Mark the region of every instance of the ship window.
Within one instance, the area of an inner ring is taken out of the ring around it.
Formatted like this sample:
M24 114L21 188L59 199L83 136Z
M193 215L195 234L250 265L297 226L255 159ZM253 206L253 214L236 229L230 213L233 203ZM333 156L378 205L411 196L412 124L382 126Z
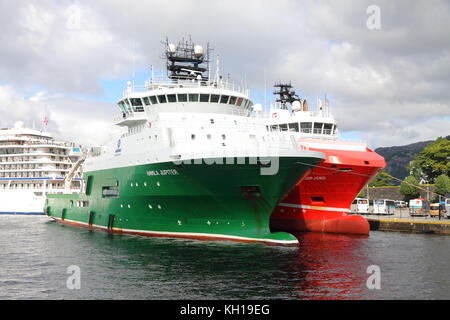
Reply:
M195 134L192 134L191 137L192 140L195 140Z
M140 98L130 98L131 104L134 106L142 106L142 102Z
M299 132L299 127L298 123L290 123L289 126L289 131L292 132Z
M220 103L226 104L228 102L229 96L225 95L222 95L220 101Z
M152 104L158 104L158 102L156 96L150 96L150 100Z
M189 102L198 102L199 94L189 94Z
M337 130L337 125L334 125L333 130L333 134L336 134Z
M200 102L209 102L209 94L200 94Z
M330 135L332 132L332 128L333 124L325 123L324 126L323 134L325 134Z
M159 95L158 97L159 103L165 103L167 102L166 97L165 95Z
M146 105L150 105L149 97L144 97L143 100L145 104Z
M279 127L280 127L280 131L288 131L288 127L287 124L280 124Z
M312 202L324 202L324 198L321 196L312 196L311 199Z
M235 105L237 98L238 97L231 96L229 102L229 104L234 105Z
M306 133L311 133L312 125L312 123L310 122L304 122L300 123L301 132Z
M187 94L178 94L178 102L187 102Z
M314 133L316 134L320 134L322 133L322 129L323 123L314 123Z
M271 131L278 131L278 125L271 125Z
M218 103L219 101L220 96L218 95L216 95L212 94L211 97L211 103Z
M236 105L239 106L241 106L243 99L244 98L238 98Z
M169 103L176 102L177 102L176 97L176 95L174 94L169 94L171 95L167 95L168 101Z
M126 105L128 111L131 112L131 110L132 110L129 102L128 99L125 99L124 101Z

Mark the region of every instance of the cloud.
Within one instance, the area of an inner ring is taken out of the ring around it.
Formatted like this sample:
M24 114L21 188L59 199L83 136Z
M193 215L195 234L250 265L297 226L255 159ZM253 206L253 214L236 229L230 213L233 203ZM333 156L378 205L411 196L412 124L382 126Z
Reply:
M249 0L208 1L202 0L193 2L180 0L142 2L135 0L126 2L112 0L79 1L26 0L13 4L0 0L0 19L2 27L0 54L0 78L4 94L9 90L16 93L16 101L31 108L30 115L17 111L17 117L35 117L44 109L57 115L59 122L70 121L88 122L94 116L111 118L114 101L100 102L115 95L109 91L117 89L113 80L131 78L133 64L138 72L149 70L150 65L160 70L166 62L161 59L162 41L167 35L170 41L176 42L191 35L194 42L205 45L209 41L212 47L212 72L216 54L220 55L221 71L238 81L245 76L251 91L258 93L255 99L261 99L264 85L270 93L274 81L291 81L297 92L312 102L320 95L327 93L331 103L331 109L339 123L341 130L355 132L367 139L373 147L385 146L391 143L404 144L448 134L450 109L450 4L445 0L425 1L396 1L380 0L375 4L380 8L381 30L368 30L366 23L369 16L366 11L373 1L287 0L271 1ZM95 125L86 125L85 130L93 135L97 132ZM62 134L67 127L56 127Z
M18 121L24 122L25 126L39 130L46 130L52 134L54 138L69 141L88 146L96 146L104 144L113 136L121 132L121 129L112 127L112 121L114 110L109 103L95 102L78 98L56 95L47 97L45 92L40 92L29 98L23 97L10 86L0 86L0 116L2 120L2 127L11 128ZM48 119L48 126L44 126L44 118Z

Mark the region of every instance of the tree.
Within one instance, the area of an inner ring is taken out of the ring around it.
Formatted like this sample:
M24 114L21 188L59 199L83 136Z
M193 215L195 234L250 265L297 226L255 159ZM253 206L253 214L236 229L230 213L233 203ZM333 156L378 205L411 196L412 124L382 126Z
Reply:
M442 174L443 175L438 176L435 181L434 191L438 194L442 196L444 196L448 193L450 193L450 179L448 175Z
M441 137L431 143L420 152L411 163L408 168L413 175L418 176L424 179L429 183L433 183L437 177L443 174L450 175L450 141L446 138Z
M411 199L417 197L419 193L419 187L418 189L419 184L418 180L413 176L411 175L407 177L406 177L402 183L400 185L399 192L405 196L405 198Z
M390 175L384 170L381 170L376 176L369 184L370 187L378 187L389 186L393 186L394 184Z

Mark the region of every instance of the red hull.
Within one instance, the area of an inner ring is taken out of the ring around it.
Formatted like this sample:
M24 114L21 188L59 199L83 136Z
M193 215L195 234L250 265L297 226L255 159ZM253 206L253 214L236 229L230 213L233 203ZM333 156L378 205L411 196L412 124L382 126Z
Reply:
M356 144L345 143L308 140L315 146L309 149L319 151L326 153L326 159L301 180L296 185L278 204L271 216L271 230L306 231L351 234L369 234L369 223L363 216L349 215L351 203L361 190L386 164L384 158L369 149ZM322 143L324 148L319 147Z

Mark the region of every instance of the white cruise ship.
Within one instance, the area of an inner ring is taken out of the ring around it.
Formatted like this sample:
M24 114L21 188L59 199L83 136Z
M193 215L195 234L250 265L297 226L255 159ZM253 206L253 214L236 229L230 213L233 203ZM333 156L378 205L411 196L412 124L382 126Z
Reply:
M13 128L0 128L0 214L32 214L36 215L43 214L44 203L47 193L60 193L65 192L78 193L82 185L80 160L85 157L80 147L76 147L73 143L57 141L47 132L33 129L25 128L23 122L18 121Z

